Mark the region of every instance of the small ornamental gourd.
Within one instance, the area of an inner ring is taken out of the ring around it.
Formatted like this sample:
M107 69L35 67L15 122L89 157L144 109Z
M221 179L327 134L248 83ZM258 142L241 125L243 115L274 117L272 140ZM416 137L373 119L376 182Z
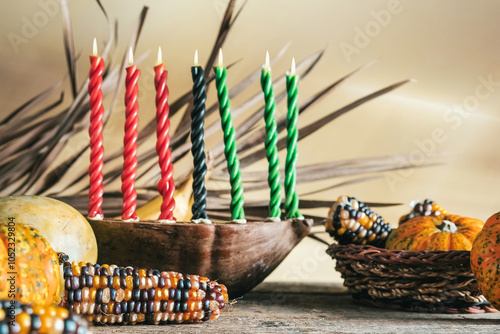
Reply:
M384 247L387 238L392 231L391 227L385 222L384 218L372 211L369 206L353 197L344 196L340 196L330 209L325 224L326 231L341 245L353 244L364 245L370 245L378 247Z
M48 242L35 228L11 221L10 223L0 225L0 299L12 299L15 295L15 300L25 303L34 303L42 305L49 305L53 303L59 303L60 299L60 282L61 284L59 261L56 253Z
M441 215L439 216L424 216L414 218L402 224L392 232L387 241L386 248L390 250L425 251L471 250L474 239L482 228L484 224L481 220L455 215Z
M479 233L474 241L471 252L470 261L472 271L477 280L480 291L491 304L498 309L500 309L500 211L487 219L483 229Z

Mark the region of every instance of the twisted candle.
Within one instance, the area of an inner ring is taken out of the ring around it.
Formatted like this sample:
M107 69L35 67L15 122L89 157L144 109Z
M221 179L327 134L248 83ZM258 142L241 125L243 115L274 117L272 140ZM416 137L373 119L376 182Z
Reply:
M227 162L227 166L230 178L231 192L230 210L233 221L240 222L246 222L243 205L244 205L243 190L243 186L239 167L240 165L237 155L237 148L235 140L235 133L230 112L230 102L227 89L227 75L226 68L222 66L222 53L220 50L219 55L219 65L214 68L218 100L219 102L219 110L223 132L224 148L224 152Z
M103 134L102 136L104 109L102 103L103 99L102 88L102 78L104 70L104 62L102 58L97 55L97 48L96 39L94 39L93 50L93 54L90 58L91 64L89 75L89 79L88 92L90 96L90 108L91 106L89 131L90 141L90 163L88 172L90 180L89 189L89 196L88 217L94 219L102 219L103 215L102 207L103 199L103 158L104 154L103 143Z
M280 163L278 157L278 151L277 147L278 139L277 123L275 118L276 110L275 98L272 83L271 73L269 61L269 53L266 53L266 62L261 72L261 86L264 94L265 104L264 117L265 121L266 137L265 145L268 164L268 182L270 189L269 214L270 219L279 220L281 216L281 197L280 174Z
M194 170L193 173L193 193L194 201L192 207L193 220L197 221L201 219L208 219L206 212L206 203L207 191L205 185L205 177L207 170L206 159L204 149L204 122L206 95L206 82L204 78L204 72L201 66L198 66L198 59L196 50L194 65L191 69L193 84L193 94L194 100L191 115L191 139L192 145L191 149L193 157Z
M298 136L297 119L298 121L298 77L295 73L295 62L293 58L291 71L287 73L286 77L287 99L288 112L287 115L287 149L285 169L285 182L284 182L286 197L285 208L286 218L303 218L299 211L299 199L295 189L296 183L297 144Z
M123 172L121 177L122 183L121 189L123 194L122 220L137 220L137 216L135 212L137 195L135 188L135 180L137 164L138 112L139 108L137 100L138 98L138 80L140 75L140 71L135 64L127 67L125 100L126 110L124 145L123 158L124 156ZM131 64L133 63L132 48L129 54Z
M157 188L163 199L161 206L161 212L158 220L175 220L173 213L175 206L175 201L174 197L175 185L173 177L173 167L171 158L169 130L170 132L169 109L168 101L169 91L166 83L168 74L161 60L161 49L159 49L158 56L158 65L154 67L155 73L156 103L157 110L156 114L157 126L157 138L156 149L158 156L159 164L161 172L161 177L159 182Z

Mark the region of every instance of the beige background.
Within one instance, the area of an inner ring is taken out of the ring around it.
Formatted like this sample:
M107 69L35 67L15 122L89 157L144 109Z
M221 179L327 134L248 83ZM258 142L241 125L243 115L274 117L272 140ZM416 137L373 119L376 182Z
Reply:
M337 188L309 197L334 201L341 194L350 194L364 201L398 202L407 203L413 199L433 198L450 211L482 219L499 210L500 186L499 120L500 84L500 20L500 3L496 1L387 1L353 2L325 0L307 1L277 1L249 0L223 47L227 62L243 59L230 73L229 84L234 84L262 64L266 50L275 55L287 42L292 42L282 61L273 67L273 73L282 73L288 68L292 57L301 60L316 51L326 47L325 55L313 72L300 83L300 99L304 99L341 76L374 60L374 64L348 81L299 119L299 124L306 124L358 97L400 80L412 78L416 81L358 108L299 144L299 164L322 161L408 153L416 165L432 161L421 154L447 152L443 165L392 173L365 183ZM162 46L169 74L169 85L172 98L176 98L191 87L190 68L195 48L200 51L201 63L205 62L214 39L227 0L193 1L129 1L102 0L110 16L119 21L119 49L126 45L143 4L151 6L136 54L148 54L141 66L143 73L151 75L158 45ZM0 17L0 97L3 112L10 111L63 76L67 72L63 50L60 6L51 0L39 1L3 2ZM304 240L268 280L332 281L333 263L324 254L324 246L310 240ZM79 77L82 81L88 72L87 56L91 51L92 38L96 36L102 45L108 37L106 22L94 1L71 1L70 9L73 19L76 49L80 56ZM143 89L141 100L141 117L148 119L154 114L152 90ZM114 114L115 143L109 138L106 145L110 146L121 142L122 106ZM40 21L36 31L27 36L23 28L27 23L43 18L44 4L51 4L47 22ZM375 210L394 223L408 208L400 207ZM26 38L25 43L12 46L12 33ZM305 191L327 185L319 182L299 190ZM248 94L259 90L257 83ZM278 112L285 112L285 106L281 104ZM343 181L337 178L327 184Z

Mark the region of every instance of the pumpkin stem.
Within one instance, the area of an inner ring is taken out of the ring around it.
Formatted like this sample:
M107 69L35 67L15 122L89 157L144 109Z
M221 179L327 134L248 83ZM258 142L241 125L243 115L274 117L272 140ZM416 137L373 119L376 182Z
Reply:
M443 222L441 225L437 226L442 232L455 233L458 231L457 225L452 222L447 220L443 220Z

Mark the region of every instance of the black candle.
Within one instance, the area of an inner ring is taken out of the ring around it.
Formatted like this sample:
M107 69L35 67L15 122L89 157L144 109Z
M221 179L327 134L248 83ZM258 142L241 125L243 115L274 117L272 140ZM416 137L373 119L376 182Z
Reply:
M194 100L191 115L191 132L192 152L194 165L193 178L193 193L194 201L192 206L193 222L211 223L206 214L206 203L207 191L205 185L205 177L207 170L204 148L204 123L206 92L206 82L204 78L204 72L201 66L198 65L198 52L195 51L194 65L191 69L193 84L193 94Z

